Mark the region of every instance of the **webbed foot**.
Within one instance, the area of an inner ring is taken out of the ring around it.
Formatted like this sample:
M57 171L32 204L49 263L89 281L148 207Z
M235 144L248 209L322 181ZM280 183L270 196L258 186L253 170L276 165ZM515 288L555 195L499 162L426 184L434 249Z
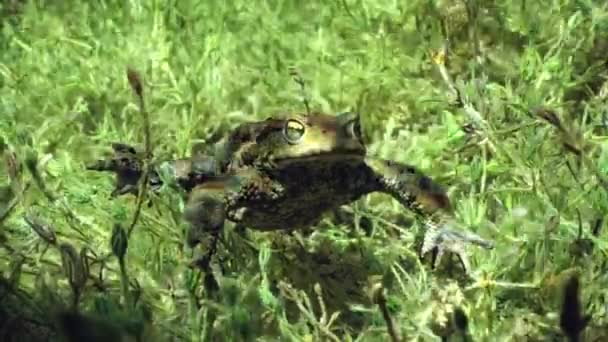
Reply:
M466 274L470 273L471 269L468 255L466 250L468 245L473 244L486 249L491 249L495 246L493 242L482 238L474 233L457 231L453 229L446 224L438 225L436 223L426 222L426 231L424 235L423 242L418 257L423 258L427 253L432 252L432 267L434 270L440 262L446 251L457 256Z
M438 264L445 252L450 252L457 255L466 273L470 273L470 266L465 247L472 244L491 250L494 246L493 242L484 239L473 233L456 231L449 223L454 222L452 205L446 193L439 184L413 166L386 160L367 158L366 163L372 171L378 182L379 190L388 193L416 214L423 221L426 231L424 235L423 244L419 254L421 258L429 252L433 251L434 255L432 263L433 269Z

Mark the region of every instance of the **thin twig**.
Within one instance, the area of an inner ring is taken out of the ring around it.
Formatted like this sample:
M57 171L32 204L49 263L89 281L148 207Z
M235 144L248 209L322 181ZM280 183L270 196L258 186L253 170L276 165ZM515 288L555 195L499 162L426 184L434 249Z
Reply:
M24 186L22 190L18 195L13 198L0 214L0 224L6 220L10 214L16 207L22 199L24 195L24 193L28 190L32 183L28 182L27 182Z
M377 303L382 313L383 318L386 323L388 332L391 338L391 342L400 342L401 340L398 333L397 329L388 309L387 302L386 298L383 292L383 289L379 289L377 297Z
M369 279L368 290L369 297L373 303L379 307L386 324L388 332L392 342L399 342L403 340L399 335L398 330L391 316L387 305L387 301L385 293L385 289L381 282L380 278L378 276L374 276Z
M325 335L327 339L334 341L340 341L340 339L326 326L320 323L316 318L311 308L311 304L305 292L296 290L292 288L290 284L285 283L281 281L278 285L279 289L284 297L294 302L302 314L303 314L308 318L309 322L317 327L321 333Z
M289 71L294 80L300 87L302 97L308 116L311 112L309 103L308 99L306 95L306 90L305 83L301 75L295 67L290 67Z
M434 55L433 62L437 67L444 81L448 87L451 93L456 97L458 105L463 108L465 112L473 122L477 124L486 125L480 113L474 108L472 104L463 97L461 93L455 85L450 76L445 64L445 61L448 57L448 53L449 41L446 40L443 45L441 50Z
M600 186L602 186L607 193L608 191L608 179L601 173L596 165L586 153L588 151L593 147L590 143L577 135L575 129L567 127L553 110L545 108L541 108L534 111L534 114L553 126L557 132L561 135L562 141L562 146L564 150L575 155L582 164L590 170L596 177Z
M131 224L128 229L127 234L129 238L138 220L147 190L152 149L151 142L151 132L149 116L146 110L143 92L143 87L141 77L138 72L128 67L127 72L128 80L133 91L138 99L140 113L141 113L144 126L144 138L145 150L143 160L143 173L140 181L136 209Z

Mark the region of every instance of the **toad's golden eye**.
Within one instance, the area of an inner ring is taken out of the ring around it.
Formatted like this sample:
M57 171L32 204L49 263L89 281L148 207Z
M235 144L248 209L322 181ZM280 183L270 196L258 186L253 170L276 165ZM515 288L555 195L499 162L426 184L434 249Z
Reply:
M290 143L294 144L298 142L304 135L305 131L305 125L299 121L292 119L286 121L284 128L284 136L286 140Z

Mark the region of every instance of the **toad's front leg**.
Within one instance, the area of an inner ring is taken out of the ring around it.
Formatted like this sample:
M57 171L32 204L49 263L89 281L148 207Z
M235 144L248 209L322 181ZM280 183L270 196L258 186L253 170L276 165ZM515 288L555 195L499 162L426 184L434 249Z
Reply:
M219 234L223 229L226 218L225 191L223 182L219 182L212 181L195 186L190 193L187 200L183 215L185 220L189 223L190 228L187 234L187 243L191 249L198 245L206 234Z
M187 235L187 243L190 248L194 248L206 238L211 238L205 256L195 261L203 270L208 268L210 260L215 253L217 248L217 244L223 230L226 218L226 204L225 200L226 196L225 185L223 181L210 181L195 186L189 194L183 214L184 218L189 224Z
M184 212L184 218L189 224L187 243L191 249L210 236L211 240L206 256L199 260L206 263L215 252L218 240L223 231L224 225L227 220L237 224L244 224L242 220L249 206L264 203L271 203L284 195L284 190L280 185L261 175L254 169L248 169L225 175L218 176L196 185L189 193Z
M449 199L446 193L438 184L411 165L380 159L366 158L366 164L372 171L381 191L389 194L420 217L423 221L426 230L420 254L421 257L433 249L436 253L432 263L434 268L437 265L446 251L456 254L460 260L465 272L469 274L470 268L465 246L472 244L488 249L493 249L493 242L486 240L471 232L458 231L453 228L455 221L453 215L453 210Z

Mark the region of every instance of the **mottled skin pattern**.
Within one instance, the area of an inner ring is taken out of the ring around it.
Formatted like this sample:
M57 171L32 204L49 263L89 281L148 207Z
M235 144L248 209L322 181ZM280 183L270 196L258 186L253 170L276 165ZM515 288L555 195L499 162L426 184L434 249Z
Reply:
M467 272L469 268L464 246L470 242L491 249L493 244L470 233L459 233L450 228L452 209L446 193L432 180L410 165L369 157L361 137L359 116L353 112L334 115L313 113L293 115L240 125L216 146L210 155L165 162L160 167L170 170L180 186L188 191L188 203L184 213L185 218L191 225L190 244L193 248L206 233L219 234L227 220L261 231L297 229L316 225L324 214L372 192L381 192L389 194L422 218L427 229L422 250L423 254L436 248L439 253L434 265L445 251L457 253ZM127 145L114 144L115 156L87 166L91 170L116 172L117 176L117 188L112 194L132 193L137 190L136 185L141 165L137 152ZM151 184L153 189L157 189L161 182L156 168L152 173Z
M246 208L238 215L228 215L231 219L260 230L297 229L315 225L322 218L322 214L354 201L366 194L378 189L374 181L373 175L364 163L336 162L318 166L305 163L291 165L281 169L265 171L263 176L269 183L281 188L275 192L278 197L265 200L252 201L248 199L240 199L239 204Z

